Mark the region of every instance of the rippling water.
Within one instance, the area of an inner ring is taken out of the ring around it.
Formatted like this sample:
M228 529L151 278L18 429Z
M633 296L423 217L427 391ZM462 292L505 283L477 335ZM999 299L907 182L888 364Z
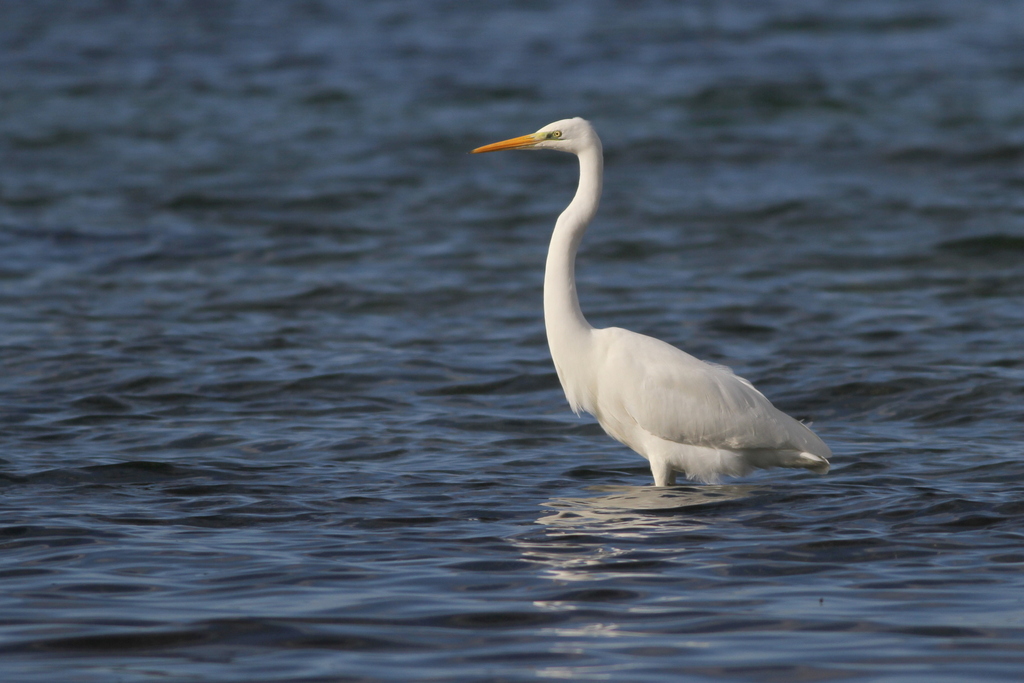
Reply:
M507 2L18 2L0 1L0 549L0 672L5 681L708 680L1017 680L1024 665L1024 11L1022 2ZM784 411L811 422L836 453L830 475L770 471L720 485L653 489L647 463L568 410L548 357L541 318L541 275L550 227L576 185L575 161L560 154L466 155L467 150L576 114L592 120L605 139L607 195L579 258L583 307L596 326L619 325L663 338L752 379Z

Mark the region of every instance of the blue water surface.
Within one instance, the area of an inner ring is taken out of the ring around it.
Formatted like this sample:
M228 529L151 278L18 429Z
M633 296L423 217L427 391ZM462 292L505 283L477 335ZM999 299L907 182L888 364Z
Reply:
M1020 680L1024 651L1024 3L931 1L513 2L23 2L0 0L0 677L5 681L913 681ZM551 226L576 187L576 161L554 153L471 156L469 150L573 115L591 119L605 141L606 195L577 262L582 306L592 323L651 334L748 377L785 412L810 422L835 451L829 475L773 470L715 485L654 489L645 461L569 410L548 357L541 311L542 270Z

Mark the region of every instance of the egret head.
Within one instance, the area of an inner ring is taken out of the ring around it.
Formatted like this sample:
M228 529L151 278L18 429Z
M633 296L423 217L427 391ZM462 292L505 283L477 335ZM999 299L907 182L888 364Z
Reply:
M582 118L577 117L570 119L565 119L548 124L534 133L491 144L474 149L471 153L479 153L497 151L509 149L551 149L579 154L583 149L599 143L596 133L590 123Z

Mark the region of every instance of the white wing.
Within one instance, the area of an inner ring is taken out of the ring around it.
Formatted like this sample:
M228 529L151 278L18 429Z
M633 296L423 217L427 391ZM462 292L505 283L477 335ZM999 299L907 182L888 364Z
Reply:
M735 375L728 368L703 362L662 341L618 328L596 330L601 368L595 394L598 411L607 415L626 415L644 430L666 440L683 444L733 450L792 450L812 453L826 458L832 455L827 446L804 425L778 410L748 381Z

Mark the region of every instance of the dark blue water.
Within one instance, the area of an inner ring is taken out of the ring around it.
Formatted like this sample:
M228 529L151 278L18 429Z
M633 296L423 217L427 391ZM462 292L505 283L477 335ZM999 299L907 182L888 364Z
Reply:
M0 674L4 681L834 681L1018 680L1024 661L1024 3L1016 1L712 2L24 2L0 1ZM835 452L831 474L769 471L719 485L653 489L647 463L568 410L548 357L541 315L542 267L551 225L576 185L576 161L553 153L470 156L468 150L572 115L590 118L605 139L606 197L578 261L582 305L592 322L653 334L750 378L784 411L809 421Z

